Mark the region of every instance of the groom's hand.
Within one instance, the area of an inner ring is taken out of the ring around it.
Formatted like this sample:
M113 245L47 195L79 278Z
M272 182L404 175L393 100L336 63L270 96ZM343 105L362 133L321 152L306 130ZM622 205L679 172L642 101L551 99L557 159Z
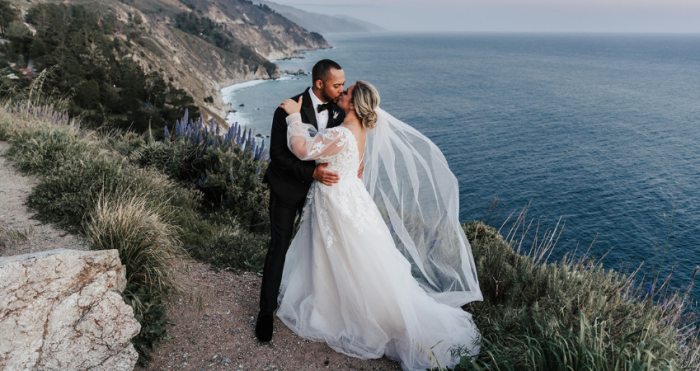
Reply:
M364 161L362 161L359 167L358 174L358 178L362 178L362 175L364 171Z
M328 186L331 186L339 181L340 178L339 175L333 172L326 170L328 163L324 163L318 165L315 169L313 174L313 178L322 183Z

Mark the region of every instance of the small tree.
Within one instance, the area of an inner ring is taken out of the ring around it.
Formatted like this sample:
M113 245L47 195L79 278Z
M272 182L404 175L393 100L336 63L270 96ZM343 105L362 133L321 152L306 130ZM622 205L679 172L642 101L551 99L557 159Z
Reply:
M0 0L0 36L4 35L6 27L14 20L18 18L19 12L18 10L13 8L7 0Z

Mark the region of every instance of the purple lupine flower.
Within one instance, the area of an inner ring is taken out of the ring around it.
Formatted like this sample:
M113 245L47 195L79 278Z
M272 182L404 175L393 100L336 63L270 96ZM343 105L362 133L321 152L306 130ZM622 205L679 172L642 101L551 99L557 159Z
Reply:
M220 129L219 125L216 125L216 135L218 136L220 133Z
M179 120L176 119L175 126L175 136L180 135L179 128L180 130L179 124Z
M170 134L168 130L167 126L168 125L164 126L164 133L165 137L169 139L170 138Z
M652 295L654 287L654 285L653 281L652 281L649 286L648 288L647 295Z
M213 133L214 131L215 121L214 123L214 118L211 118L210 123L210 128L209 132Z
M184 114L182 121L183 122L187 122L188 120L188 108L186 108Z

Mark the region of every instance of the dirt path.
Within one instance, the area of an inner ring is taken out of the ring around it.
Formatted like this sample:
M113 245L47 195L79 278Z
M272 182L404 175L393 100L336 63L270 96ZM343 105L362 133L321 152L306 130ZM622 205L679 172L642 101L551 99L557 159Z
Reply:
M0 227L5 233L12 232L26 235L27 239L16 243L8 243L4 249L0 243L0 256L8 256L31 253L61 248L86 250L87 246L76 237L65 232L58 230L49 224L42 224L38 221L30 218L35 214L26 208L26 200L33 186L37 184L37 178L23 176L13 169L4 156L10 146L7 142L0 142Z
M197 263L191 266L189 272L181 272L187 288L192 294L171 297L166 304L168 318L175 324L168 326L168 332L172 339L153 352L154 360L146 370L295 370L401 370L399 364L385 358L374 360L360 360L335 352L324 343L310 342L299 337L290 330L276 317L273 339L269 344L260 343L253 335L258 303L261 278L253 273L236 274L226 271L213 272L206 264Z

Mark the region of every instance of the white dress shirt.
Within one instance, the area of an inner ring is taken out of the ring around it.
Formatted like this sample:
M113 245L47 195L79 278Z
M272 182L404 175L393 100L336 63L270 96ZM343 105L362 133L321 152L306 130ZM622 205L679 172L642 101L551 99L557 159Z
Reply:
M308 91L312 101L312 105L315 115L317 123L318 132L324 131L327 126L329 119L329 110L324 110L319 113L318 108L319 105L324 104L314 93L311 87L308 90Z

